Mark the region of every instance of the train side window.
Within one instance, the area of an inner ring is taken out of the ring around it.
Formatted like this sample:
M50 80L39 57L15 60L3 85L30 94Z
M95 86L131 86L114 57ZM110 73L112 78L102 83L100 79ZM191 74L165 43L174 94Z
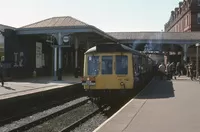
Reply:
M92 76L98 75L99 71L98 67L99 63L99 56L88 56L88 75L94 75Z
M128 57L123 55L117 55L116 58L116 74L128 74Z
M112 74L113 64L112 65L113 61L113 57L111 56L102 56L102 69L101 73L104 74Z

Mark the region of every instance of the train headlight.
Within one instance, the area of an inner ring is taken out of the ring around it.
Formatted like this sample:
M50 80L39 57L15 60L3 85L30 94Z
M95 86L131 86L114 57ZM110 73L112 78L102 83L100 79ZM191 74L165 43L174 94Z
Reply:
M124 86L124 83L122 82L119 84L122 86Z

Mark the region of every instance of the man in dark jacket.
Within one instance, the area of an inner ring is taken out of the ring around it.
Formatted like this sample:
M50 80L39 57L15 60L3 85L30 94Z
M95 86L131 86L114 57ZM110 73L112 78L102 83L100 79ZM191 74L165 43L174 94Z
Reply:
M2 87L4 86L4 78L3 71L4 73L3 65L4 64L0 63L0 76Z
M170 65L171 78L173 79L173 76L175 80L176 78L176 73L175 75L176 69L176 67L174 62L173 61Z
M181 66L180 62L177 62L176 68L176 72L178 76L179 78L181 74Z

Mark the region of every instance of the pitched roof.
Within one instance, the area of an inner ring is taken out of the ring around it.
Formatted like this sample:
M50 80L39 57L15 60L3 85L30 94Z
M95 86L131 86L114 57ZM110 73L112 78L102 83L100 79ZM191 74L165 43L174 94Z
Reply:
M122 40L200 40L200 32L106 32L110 35L117 39Z
M12 29L17 29L15 27L7 26L9 25L0 24L0 30L3 30L7 28Z
M64 16L62 17L54 17L47 19L31 24L21 27L22 28L34 28L49 27L67 27L82 26L86 26L84 27L91 26L85 23L70 16Z

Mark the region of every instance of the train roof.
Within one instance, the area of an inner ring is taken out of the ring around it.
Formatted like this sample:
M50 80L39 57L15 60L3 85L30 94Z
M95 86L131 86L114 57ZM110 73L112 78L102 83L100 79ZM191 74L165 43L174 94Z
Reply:
M140 51L134 50L131 48L122 44L100 44L98 45L93 47L89 49L85 52L85 54L99 52L130 52L136 55L140 55L147 56L143 53L138 52Z

